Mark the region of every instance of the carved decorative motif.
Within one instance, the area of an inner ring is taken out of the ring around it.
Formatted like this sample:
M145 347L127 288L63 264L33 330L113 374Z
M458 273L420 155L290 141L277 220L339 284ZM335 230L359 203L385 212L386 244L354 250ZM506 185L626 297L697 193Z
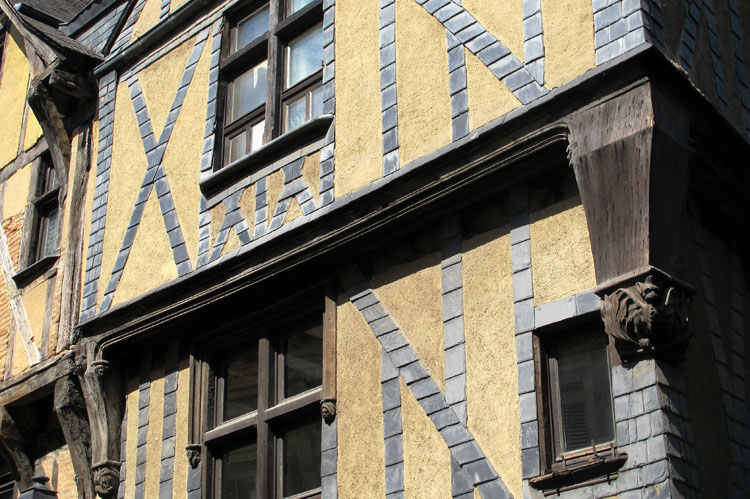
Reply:
M186 451L187 459L192 469L197 469L201 462L202 452L202 446L199 444L191 444L186 446Z
M115 497L119 484L119 472L120 462L109 461L93 466L95 491L98 495L104 499L109 499Z
M692 333L692 325L689 315L691 300L690 295L666 282L661 282L656 276L650 275L644 280L628 287L620 288L604 297L601 307L601 313L606 332L617 340L621 354L646 353L651 352L655 355L670 360L677 361L682 360Z
M94 370L94 371L99 377L103 376L109 367L110 363L106 360L101 359L99 360L95 360L91 362L91 366Z
M335 399L329 399L322 401L320 406L321 414L322 419L324 420L326 424L331 425L335 419L336 415L336 403Z

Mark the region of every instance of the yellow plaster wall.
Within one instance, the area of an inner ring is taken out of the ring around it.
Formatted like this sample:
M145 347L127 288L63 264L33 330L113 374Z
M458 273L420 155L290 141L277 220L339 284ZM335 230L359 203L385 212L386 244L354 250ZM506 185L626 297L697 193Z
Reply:
M470 130L474 130L487 123L502 116L522 104L512 92L475 56L465 49L465 56L467 75L467 86Z
M137 21L133 27L131 38L132 42L159 22L161 9L161 0L146 0L146 3Z
M126 391L126 408L125 408L127 420L126 424L125 461L125 497L134 496L135 492L135 471L136 467L137 451L138 417L139 393L139 381L137 376L132 376L127 380Z
M596 284L593 259L584 210L579 195L553 204L531 213L530 237L531 246L532 275L534 294L534 301L537 306L593 288Z
M341 0L336 4L335 26L336 38L335 50L336 66L336 160L334 193L337 198L356 190L382 176L382 151L379 55L379 5L377 1Z
M307 184L314 199L319 203L320 181L320 152L316 152L306 157L302 170L302 174Z
M255 184L253 184L245 189L241 195L239 204L242 213L248 225L250 233L254 234L255 212L255 201L256 189Z
M569 81L595 66L595 56L593 22L593 12L590 1L582 0L542 0L542 18L545 49L545 86L551 89Z
M211 250L215 243L219 233L223 220L225 213L225 208L223 203L219 203L210 210L211 216L211 223L210 227L211 231Z
M46 298L48 285L48 281L42 280L39 284L32 288L25 289L22 298L23 303L28 317L34 340L37 348L41 349L43 323L46 306Z
M517 390L517 376L512 285L511 250L508 225L504 225L465 239L462 244L462 252L464 295L464 316L467 374L467 419L469 428L514 497L522 497L522 476L520 448L520 420Z
M169 143L165 152L164 165L181 228L190 259L194 264L197 260L198 234L198 222L200 211L200 193L199 186L200 174L198 166L201 162L206 108L207 103L210 60L210 44L206 43L189 88ZM184 69L186 62L179 57L189 57L193 44L192 40L180 46L180 52L186 47L187 56L181 52L176 60L170 64L171 68ZM146 80L157 80L161 75L158 67L150 67L142 71ZM170 78L175 78L179 84L183 72L178 75L169 74ZM164 106L168 112L174 93L169 96L170 102ZM150 91L151 101L155 101L154 92ZM159 101L160 112L164 103ZM159 121L161 127L165 121Z
M421 6L412 0L396 0L395 14L396 60L399 151L401 165L405 165L452 141L451 113L445 28Z
M344 297L339 297L337 311L337 390L338 458L337 476L339 496L343 498L368 498L379 499L385 497L384 444L381 385L380 380L380 345L356 307Z
M176 266L157 198L154 192L146 204L138 231L134 240L113 300L114 306L134 298L168 281L178 278ZM105 281L109 280L108 274Z
M140 82L156 140L160 137L187 63L194 46L194 39L189 39L138 73L138 78ZM207 61L201 61L196 70L183 106L187 106L192 94L191 106L182 109L178 120L173 131L172 140L176 139L176 133L180 127L183 134L189 131L183 121L187 121L193 128L199 128L200 147L203 143L203 130L205 122L205 104L207 96L207 90L208 72ZM205 80L204 91L196 96L193 84L200 88L201 84L199 80ZM133 107L128 94L127 101L134 116ZM143 13L149 5L160 0L149 0ZM202 106L201 114L196 116L197 108ZM140 138L137 144L144 155ZM188 120L183 120L183 113L187 113ZM117 115L114 126L117 134Z
M189 444L188 440L189 400L189 389L190 381L189 358L183 357L178 364L177 414L176 419L175 456L173 467L173 499L184 499L187 495L187 484L188 462L182 450Z
M523 46L523 2L515 0L465 0L460 4L469 12L488 30L507 47L522 61L524 53Z
M29 108L27 116L26 126L24 134L24 142L23 149L26 150L33 146L42 136L42 129L33 111Z
M404 498L413 499L451 497L451 467L449 450L434 424L426 414L402 379L400 379L401 398L402 404L401 409L403 430L404 484Z
M189 1L190 0L175 0L171 2L170 7L170 13L171 13L175 12L178 8Z
M384 307L401 329L419 357L438 385L444 390L444 358L442 312L442 296L440 258L440 253L432 253L415 260L395 265L392 260L385 258L375 262L372 286Z
M286 214L284 219L284 223L287 223L303 215L303 213L299 204L296 199L297 198L292 198Z
M148 432L146 444L146 453L147 465L145 471L145 497L159 497L159 485L160 465L161 454L164 392L164 367L163 362L157 362L151 372L150 379L148 418Z
M125 234L147 165L147 160L145 155L137 122L127 84L121 82L117 88L115 104L112 153L105 233L104 232L101 270L98 301L100 303L121 244ZM151 197L156 197L152 191Z
M15 28L11 27L9 31L9 36L5 36L6 41L3 58L3 66L0 70L0 107L3 113L3 129L0 135L0 167L5 165L16 157L21 136L23 116L26 103L26 96L29 74L29 65L24 52L21 47L23 43L22 38Z
M221 253L223 255L227 254L233 251L238 248L242 245L236 232L232 227L229 232L228 237L227 235L227 240Z
M14 341L12 361L11 376L15 376L26 370L29 366L28 357L26 353L21 336L16 326L16 330L14 336Z
M28 164L14 173L6 182L3 204L3 218L6 219L12 216L25 211L27 204L29 193L32 168L32 164Z
M269 228L274 215L284 183L284 177L280 169L275 172L270 174L266 178L266 184L267 208L268 206L266 223Z

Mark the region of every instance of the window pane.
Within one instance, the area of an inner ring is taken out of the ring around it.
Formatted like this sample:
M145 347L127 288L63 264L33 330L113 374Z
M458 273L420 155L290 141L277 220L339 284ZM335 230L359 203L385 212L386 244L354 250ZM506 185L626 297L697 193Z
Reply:
M579 335L558 345L557 360L560 389L560 409L564 438L563 453L597 444L608 442L613 439L613 423L605 338L601 334L596 336L588 335Z
M228 451L221 455L221 481L222 499L256 499L256 478L257 448L255 443Z
M231 119L234 120L265 103L266 97L267 71L267 61L264 61L233 80Z
M230 358L225 364L224 379L224 421L257 410L258 388L258 347L256 343L254 346Z
M47 215L47 219L45 227L43 256L47 256L52 254L55 252L57 245L58 217L58 210L54 209Z
M323 92L322 87L318 87L312 91L311 102L311 118L314 118L323 114Z
M286 87L289 88L319 70L322 66L323 44L323 35L321 26L318 26L290 43L289 48L287 62L287 70Z
M249 44L256 39L263 35L268 31L269 21L269 7L266 5L247 18L239 22L237 26L236 44L234 48L235 51Z
M303 95L303 96L294 101L293 101L286 106L286 110L285 131L290 131L295 129L301 125L306 121L306 105L307 95Z
M229 163L233 162L245 155L246 149L246 142L247 144L246 135L248 134L244 131L239 134L233 137L229 141Z
M284 370L284 397L290 397L321 385L322 381L322 326L318 325L289 336L285 341Z
M290 4L290 14L292 14L298 11L308 4L312 3L313 0L289 0Z
M316 418L310 422L288 431L282 436L283 454L283 496L287 497L320 487L321 422Z
M265 124L264 120L252 126L251 131L251 137L252 135L251 144L251 152L256 150L263 145L263 136Z

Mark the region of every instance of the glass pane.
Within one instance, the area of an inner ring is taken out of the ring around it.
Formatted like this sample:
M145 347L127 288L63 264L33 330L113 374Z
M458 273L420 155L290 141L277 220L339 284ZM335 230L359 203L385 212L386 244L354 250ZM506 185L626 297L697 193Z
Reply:
M57 245L58 217L58 210L54 208L47 216L44 238L44 245L43 256L47 256L52 254L55 252Z
M268 31L269 21L269 7L266 5L248 17L237 24L237 29L236 40L234 49L235 51L243 47L248 45L253 41L263 35Z
M288 337L285 341L284 370L284 397L290 397L321 385L322 381L322 326L318 325L299 332Z
M258 347L256 343L255 345L242 352L231 357L225 364L224 379L224 421L257 410L258 388Z
M605 338L600 334L595 336L589 335L579 335L558 345L557 360L560 389L560 409L564 438L563 453L597 444L608 442L613 439L613 422Z
M320 487L321 424L317 418L310 422L288 431L282 436L283 454L283 497L287 497Z
M305 6L313 2L313 0L289 0L290 5L290 12L288 13L292 14L298 11L304 7Z
M319 70L322 66L323 44L323 35L321 26L318 26L290 43L289 48L287 62L287 70L286 87L289 88Z
M228 451L221 455L221 479L222 499L256 499L256 478L257 448L255 443Z
M263 145L263 137L265 124L264 120L252 126L251 131L251 152L256 150Z
M267 71L267 61L264 61L233 80L231 119L234 120L265 103L266 97Z
M245 155L246 149L246 132L244 131L239 134L229 139L229 163L233 162Z
M307 94L290 103L286 107L285 131L290 131L302 125L306 120L306 106Z
M311 118L319 116L323 114L323 94L322 87L318 87L312 91L311 104Z

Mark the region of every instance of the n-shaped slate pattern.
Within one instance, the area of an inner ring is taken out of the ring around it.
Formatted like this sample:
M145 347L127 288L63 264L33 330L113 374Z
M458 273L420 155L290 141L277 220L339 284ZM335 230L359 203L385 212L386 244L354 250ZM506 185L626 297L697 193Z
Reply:
M540 97L547 94L548 90L539 84L528 67L522 62L501 42L493 35L465 9L451 0L414 0L419 4L431 15L436 19L465 47L489 68L492 73L505 84L508 88L523 104L527 104ZM381 48L383 45L382 30L381 32Z
M240 189L223 200L225 210L225 214L211 252L210 262L219 258L227 241L230 231L234 229L242 245L250 243L253 239L251 231L239 205L240 199L244 190Z
M346 268L340 273L339 278L351 301L359 310L380 343L383 350L419 403L426 415L430 418L449 449L452 458L466 475L472 486L476 488L485 499L512 498L511 494L466 425L462 424L455 410L446 400L445 396L417 356L404 335L385 309L357 267L353 265ZM388 435L390 422L386 421L385 430Z
M149 161L135 205L102 301L100 312L107 311L110 307L137 233L146 203L155 186L159 203L179 277L188 274L192 269L165 170L162 163L165 152L208 36L209 30L205 29L197 35L193 49L158 142L155 139L147 107L137 75L133 76L128 83L131 98L138 122L145 153Z

